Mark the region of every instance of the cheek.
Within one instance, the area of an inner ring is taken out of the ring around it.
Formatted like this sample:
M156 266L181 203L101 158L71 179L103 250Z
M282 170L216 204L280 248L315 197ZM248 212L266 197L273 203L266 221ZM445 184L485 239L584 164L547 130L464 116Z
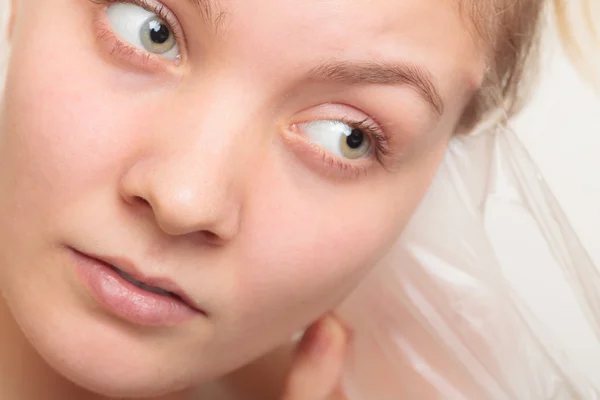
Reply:
M341 302L375 264L398 237L424 193L443 153L443 142L427 156L418 159L398 173L381 173L369 180L340 184L304 180L296 174L292 180L284 168L272 166L266 168L257 184L256 194L247 204L243 246L244 266L236 272L237 282L235 293L240 313L250 317L237 319L264 323L277 320L281 329L294 329L309 322Z
M17 36L13 44L14 48L10 61L6 89L4 93L3 132L3 141L17 148L13 149L3 143L2 151L6 153L16 150L21 161L28 164L33 169L38 165L46 169L60 169L61 165L68 169L81 158L88 158L93 152L101 127L99 114L108 111L106 106L102 106L102 92L98 92L89 78L94 76L94 71L89 69L89 65L77 65L81 58L67 51L68 43L61 42L54 49L54 57L49 57L48 50L49 44L44 39L43 35L35 34L36 30L29 30ZM46 60L44 68L40 68L40 60ZM28 117L35 114L35 118Z
M53 14L52 8L42 3L39 10L27 10L31 20L24 21L14 39L4 96L0 142L0 162L3 175L10 174L11 178L3 182L12 182L19 187L3 188L3 193L10 193L31 204L43 201L44 207L51 208L51 203L56 202L63 206L74 202L91 188L114 183L114 179L126 163L126 158L133 156L133 149L140 148L140 132L144 130L139 121L145 121L148 110L144 102L151 103L151 99L132 102L129 89L123 90L122 78L102 62L92 34L84 35L89 29L73 33L73 24L59 22L66 17L81 20L90 16L70 15L77 13L77 9ZM52 25L53 36L40 34L40 26L47 20L57 21ZM37 19L46 12L42 22Z

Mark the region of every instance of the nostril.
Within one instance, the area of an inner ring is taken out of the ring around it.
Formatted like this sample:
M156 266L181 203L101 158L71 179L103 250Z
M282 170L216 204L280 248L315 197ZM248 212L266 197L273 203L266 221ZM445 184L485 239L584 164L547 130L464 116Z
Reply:
M130 196L122 199L125 206L129 209L135 214L139 216L148 216L153 214L152 204L144 198L139 196Z
M199 233L205 242L212 245L216 245L220 244L223 240L219 235L209 230L204 230L200 232Z
M135 205L147 208L151 208L151 204L145 199L142 197L138 196L134 196L131 201L132 205Z

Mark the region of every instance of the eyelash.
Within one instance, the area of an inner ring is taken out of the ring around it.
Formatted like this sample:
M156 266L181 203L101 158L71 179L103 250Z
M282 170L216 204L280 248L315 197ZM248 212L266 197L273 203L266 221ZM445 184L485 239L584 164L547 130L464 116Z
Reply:
M388 167L392 155L390 149L388 137L376 123L369 119L357 120L352 120L348 118L342 118L336 120L347 125L352 129L359 129L374 143L374 150L373 159L387 171L391 171ZM333 154L323 148L322 146L315 143L309 142L310 153L317 155L322 163L331 168L335 168L351 178L358 178L365 175L369 172L369 164L364 162L366 160L347 160ZM295 146L299 146L304 151L307 147L306 140L298 137L302 136L300 133L293 133L291 137L286 138Z
M386 165L386 159L390 154L389 142L386 134L382 131L378 125L368 119L364 119L359 121L353 121L342 118L341 122L347 125L353 129L357 129L363 131L375 143L375 151L374 155L377 161L384 166Z
M351 128L360 130L374 142L374 157L381 166L387 170L388 159L391 153L387 136L376 123L367 118L358 121L343 118L339 120ZM169 25L175 40L179 46L180 50L184 50L183 41L183 35L179 23L172 13L163 4L151 2L147 0L88 0L93 3L106 7L112 4L121 3L131 3L155 14ZM100 29L99 38L115 40L111 55L120 54L129 60L133 57L139 57L141 64L147 67L150 61L160 60L162 64L169 61L159 56L133 46L119 38L110 27L103 25ZM324 163L332 167L336 167L344 172L348 172L357 177L366 173L368 169L363 165L341 159L319 147L318 149L322 154L322 159Z
M156 15L168 24L173 36L179 47L182 52L184 48L183 34L177 20L172 13L161 3L154 3L147 0L88 0L92 3L106 7L112 4L121 3L130 3L138 6ZM135 47L121 39L114 31L103 22L99 29L98 39L110 39L115 41L110 55L120 54L129 59L137 56L141 57L142 65L147 66L148 62L154 60L159 61L162 63L168 62L174 64L178 63L166 59L160 56Z

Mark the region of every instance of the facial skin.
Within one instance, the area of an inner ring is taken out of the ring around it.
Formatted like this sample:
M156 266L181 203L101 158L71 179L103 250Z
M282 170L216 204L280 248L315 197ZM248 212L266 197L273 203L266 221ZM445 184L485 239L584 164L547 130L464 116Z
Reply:
M151 396L184 389L232 371L286 341L295 332L337 306L393 243L425 192L451 136L483 73L482 54L472 41L467 26L450 3L443 0L274 0L220 0L217 27L208 24L200 11L185 0L148 1L149 10L163 3L179 39L181 58L178 62L134 48L115 29L104 8L122 3L85 0L21 0L17 3L0 130L0 288L13 318L39 354L59 373L91 391L114 396ZM91 254L128 258L146 275L169 277L208 313L169 327L138 326L100 307L76 272L69 247ZM387 155L367 155L355 161L336 156L307 136L317 131L338 139L340 129L327 133L314 120L363 121L387 139ZM426 70L444 105L439 114L411 84L377 82L383 74L319 76L332 63L415 66ZM112 9L112 17L128 18L144 12L134 7Z

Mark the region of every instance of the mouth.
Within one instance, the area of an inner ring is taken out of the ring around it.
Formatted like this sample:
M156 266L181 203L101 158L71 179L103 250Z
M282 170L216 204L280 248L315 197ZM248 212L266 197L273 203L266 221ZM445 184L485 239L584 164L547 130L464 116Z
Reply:
M168 278L150 277L142 275L132 262L122 258L101 257L84 253L71 248L77 272L92 296L100 306L111 313L139 325L156 326L173 326L200 315L206 317L207 315L177 284Z
M130 275L121 270L115 266L111 266L112 269L123 278L134 285L144 290L166 296L174 297L180 299L180 297L172 292L162 289L158 287L148 285L135 279Z
M174 298L184 303L193 309L200 311L200 308L187 293L182 290L175 282L168 278L155 277L147 276L139 272L138 268L128 259L115 257L103 257L92 255L88 257L94 258L113 270L122 278L133 285L147 292L154 293L163 296Z

